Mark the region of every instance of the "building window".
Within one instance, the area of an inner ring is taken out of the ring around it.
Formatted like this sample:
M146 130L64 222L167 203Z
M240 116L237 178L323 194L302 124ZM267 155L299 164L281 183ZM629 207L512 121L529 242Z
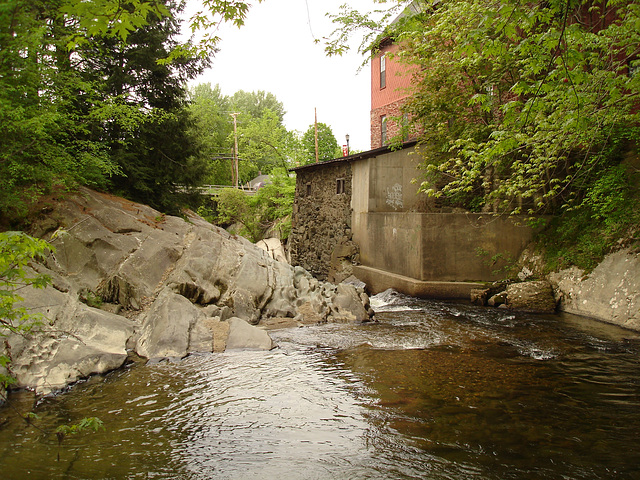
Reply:
M311 183L307 183L306 186L306 196L311 196Z
M383 54L380 58L380 88L383 89L386 87L386 55Z
M387 118L385 114L381 118L381 146L384 146L387 142Z
M337 195L346 193L345 190L345 180L344 178L340 178L336 180L336 193Z

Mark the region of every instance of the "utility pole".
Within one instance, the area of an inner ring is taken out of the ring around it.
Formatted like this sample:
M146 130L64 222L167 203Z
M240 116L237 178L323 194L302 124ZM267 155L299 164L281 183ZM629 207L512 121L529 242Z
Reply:
M232 181L237 189L239 182L238 154L237 128L237 117L240 113L229 113L233 117L234 135L234 163L232 167Z
M314 119L315 137L315 160L317 164L319 161L318 139L318 135L317 114L317 110L318 109L314 108L315 120Z

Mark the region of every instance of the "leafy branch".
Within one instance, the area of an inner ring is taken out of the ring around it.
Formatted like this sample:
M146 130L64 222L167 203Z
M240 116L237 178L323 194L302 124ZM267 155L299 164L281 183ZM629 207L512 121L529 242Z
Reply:
M61 445L65 438L70 435L74 435L84 431L96 432L100 430L104 430L104 424L98 417L86 417L77 423L70 425L61 425L56 428L55 432L59 445Z

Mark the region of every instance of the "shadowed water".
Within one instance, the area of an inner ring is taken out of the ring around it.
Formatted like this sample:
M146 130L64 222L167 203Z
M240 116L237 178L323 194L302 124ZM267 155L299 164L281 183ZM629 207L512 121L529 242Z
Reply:
M422 478L429 479L640 479L640 339L632 332L577 317L517 315L500 309L484 309L458 304L424 301L389 294L373 299L379 323L366 325L325 325L270 332L280 347L270 352L239 352L192 356L178 362L134 366L79 385L66 394L40 401L34 411L40 416L29 426L13 412L31 410L34 398L28 394L13 395L10 408L0 410L0 479L34 478L249 479L255 478L310 479ZM66 437L60 446L53 431L59 425L88 416L100 416L107 428L102 432Z

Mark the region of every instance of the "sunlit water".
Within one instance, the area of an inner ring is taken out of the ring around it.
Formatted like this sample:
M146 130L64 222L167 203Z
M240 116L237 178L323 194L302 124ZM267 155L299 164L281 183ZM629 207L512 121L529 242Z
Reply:
M279 347L271 352L244 352L191 356L179 362L136 365L76 386L66 394L41 400L34 409L34 398L25 392L11 397L11 408L0 409L0 479L102 479L406 479L640 479L640 341L637 334L577 317L520 315L505 311L388 295L374 300L379 323L364 325L327 325L271 331ZM90 416L99 416L107 428L97 433L82 433L65 438L60 446L54 433L55 427ZM40 417L30 426L15 414L32 410Z

